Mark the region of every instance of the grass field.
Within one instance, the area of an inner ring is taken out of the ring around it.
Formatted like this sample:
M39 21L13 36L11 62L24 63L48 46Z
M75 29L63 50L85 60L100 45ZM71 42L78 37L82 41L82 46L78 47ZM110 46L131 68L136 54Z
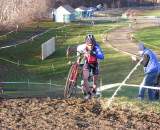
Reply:
M154 49L158 49L159 48L160 50L160 28L158 27L151 27L143 29L142 29L135 33L136 40L137 38L139 41L143 41L150 47Z
M36 22L31 25L29 25L20 30L21 29L17 30L19 31L13 30L13 32L8 34L6 32L6 35L1 35L0 38L0 46L9 45L21 42L23 42L23 41L28 39L35 35L39 34L45 31L50 28L56 28L62 26L62 24L58 24L51 22L42 22L38 23Z
M100 44L104 52L105 56L105 60L100 62L100 76L102 79L102 85L115 83L122 82L124 79L135 65L135 64L131 62L131 58L124 54L115 51L102 42L102 35L105 31L105 35L111 28L116 28L125 25L120 23L103 23L104 24L99 24L94 26L71 24L70 25L60 29L54 29L40 37L31 42L18 46L0 50L0 57L5 59L20 63L20 65L12 64L3 60L0 60L0 73L1 81L12 81L41 82L45 82L47 83L51 81L54 84L58 84L63 86L38 85L18 84L4 85L6 95L14 97L50 96L57 97L62 97L64 85L68 72L70 66L66 64L68 61L65 55L65 51L68 46L77 45L83 42L84 38L87 33L92 32L95 36L97 40ZM138 92L138 88L135 88L123 86L121 90L118 92L116 100L119 104L134 105L139 107L139 109L144 110L152 109L155 110L160 111L158 102L153 103L147 102L149 101L140 102L135 99ZM42 62L40 58L41 50L41 44L52 37L56 37L56 52L51 56ZM131 77L126 83L140 84L143 78L143 70L140 66L138 69ZM140 40L145 39L152 32L144 29L136 33L136 38ZM58 27L62 25L49 22L40 23L40 26L46 29ZM114 88L103 92L103 97L109 97L112 95L116 88ZM155 42L158 40L158 34L159 30L156 28L147 28L150 29L157 35ZM36 22L33 26L33 29L36 25ZM154 45L159 46L159 43Z
M160 16L160 10L158 9L154 9L152 10L147 10L143 12L144 13L140 15L144 16Z
M77 45L83 42L86 34L92 32L95 36L97 40L100 44L105 54L105 60L100 63L100 68L102 80L102 85L115 83L122 82L127 75L134 66L131 61L131 58L108 47L102 41L102 35L105 31L106 34L111 28L116 28L125 24L119 23L113 23L103 22L103 24L98 24L94 26L71 24L70 25L60 29L54 29L33 41L25 44L10 48L1 50L0 53L0 58L4 58L15 62L20 63L20 65L12 64L5 61L0 61L1 65L0 74L2 81L15 81L38 82L45 82L47 83L51 81L54 84L58 84L63 86L61 86L39 85L18 84L9 85L5 86L6 94L14 96L41 96L52 95L60 93L62 94L63 88L68 72L70 66L66 64L68 62L65 55L65 51L68 46ZM56 37L56 52L51 56L42 62L40 58L41 50L41 44L52 37ZM126 96L129 100L137 96L137 88L124 88L118 94L118 96ZM142 68L139 68L133 75L128 82L129 83L139 84L142 80L143 76ZM44 22L40 24L40 27L46 28L55 28L62 25L53 23L49 22ZM103 95L109 97L113 93L115 89L110 89L112 90L105 91ZM36 22L33 26L33 29L36 25Z
M123 77L117 75L121 73L117 71L116 75L111 73L115 70L110 67L111 63L113 67L116 68L116 64L125 64L126 60L125 59L126 56L121 56L116 52L110 49L106 49L105 45L102 42L102 34L110 29L114 27L121 26L121 24L113 24L108 22L105 24L99 24L95 26L82 25L72 24L61 29L54 29L40 37L31 42L14 47L4 49L0 51L0 58L2 58L15 62L15 65L5 61L1 61L1 72L0 76L2 81L12 81L41 82L45 82L47 83L51 81L55 84L59 84L64 85L68 72L70 66L66 64L68 62L65 55L65 51L68 46L77 45L83 42L86 34L92 32L101 44L107 59L102 62L102 69L101 69L103 77L103 84L112 83L116 80L117 82L121 81ZM52 88L48 85L44 87L43 85L33 85L33 87L28 87L28 85L20 84L14 84L5 86L6 90L13 90L7 93L9 93L21 95L26 95L24 94L28 92L21 92L23 91L42 90L41 92L43 93L45 89L48 91L48 89L56 90L60 89L61 90L64 88ZM42 62L40 58L41 52L41 44L52 37L56 37L56 52L51 56ZM26 29L25 29L20 32L16 33L12 38L19 41L19 33L25 38L30 31L31 34L36 26L35 23L33 26L27 28L32 29L26 33ZM39 26L46 29L49 28L56 28L62 25L48 22L39 24ZM126 70L126 67L122 65L121 71ZM11 38L10 37L6 37L5 41ZM18 91L22 93L20 94L18 94ZM118 62L122 59L121 63ZM32 92L28 94L32 95ZM115 59L119 58L117 61ZM110 78L113 77L115 78Z

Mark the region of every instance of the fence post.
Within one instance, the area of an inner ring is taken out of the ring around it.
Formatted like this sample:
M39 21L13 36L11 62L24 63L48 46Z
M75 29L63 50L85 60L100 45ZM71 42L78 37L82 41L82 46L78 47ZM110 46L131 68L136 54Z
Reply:
M30 86L30 82L28 78L28 89Z
M31 45L33 43L34 39L33 35L31 38Z
M80 44L80 32L78 38L79 36L78 40Z
M18 59L17 63L18 67L20 65L20 61Z
M52 82L50 78L50 84L49 82L50 86L50 90L52 86Z
M55 68L53 64L51 65L51 69L53 69L54 71Z
M100 89L103 84L102 80L102 76L100 76ZM100 97L102 97L102 92L100 90Z

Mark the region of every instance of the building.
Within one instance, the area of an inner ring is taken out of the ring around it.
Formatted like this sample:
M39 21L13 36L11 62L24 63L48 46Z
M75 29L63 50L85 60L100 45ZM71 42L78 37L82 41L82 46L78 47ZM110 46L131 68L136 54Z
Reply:
M75 11L72 7L68 5L63 5L65 6L61 6L59 7L54 11L55 21L56 22L68 23L75 20Z
M81 6L75 9L76 13L76 16L79 18L85 17L87 13L87 8L83 6Z

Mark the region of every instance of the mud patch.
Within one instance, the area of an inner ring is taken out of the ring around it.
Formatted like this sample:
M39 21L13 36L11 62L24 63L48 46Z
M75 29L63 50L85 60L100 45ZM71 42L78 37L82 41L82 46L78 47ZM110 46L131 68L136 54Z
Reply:
M114 106L109 109L104 109L103 110L99 100L94 99L84 103L82 99L69 99L65 100L61 99L41 98L35 98L31 99L27 98L28 99L19 99L1 100L0 109L0 129L5 129L3 130L10 129L14 130L21 129L44 129L67 130L95 130L100 129L98 130L111 129L160 129L160 113L150 112L144 113L133 110L135 109L123 108L119 106Z

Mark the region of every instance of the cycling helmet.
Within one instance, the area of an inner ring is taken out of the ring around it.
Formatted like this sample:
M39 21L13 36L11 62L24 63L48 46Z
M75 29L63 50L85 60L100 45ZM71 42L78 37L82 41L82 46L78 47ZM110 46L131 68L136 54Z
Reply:
M94 34L88 34L85 39L85 43L87 44L87 43L95 45L96 43L96 41L93 35Z

